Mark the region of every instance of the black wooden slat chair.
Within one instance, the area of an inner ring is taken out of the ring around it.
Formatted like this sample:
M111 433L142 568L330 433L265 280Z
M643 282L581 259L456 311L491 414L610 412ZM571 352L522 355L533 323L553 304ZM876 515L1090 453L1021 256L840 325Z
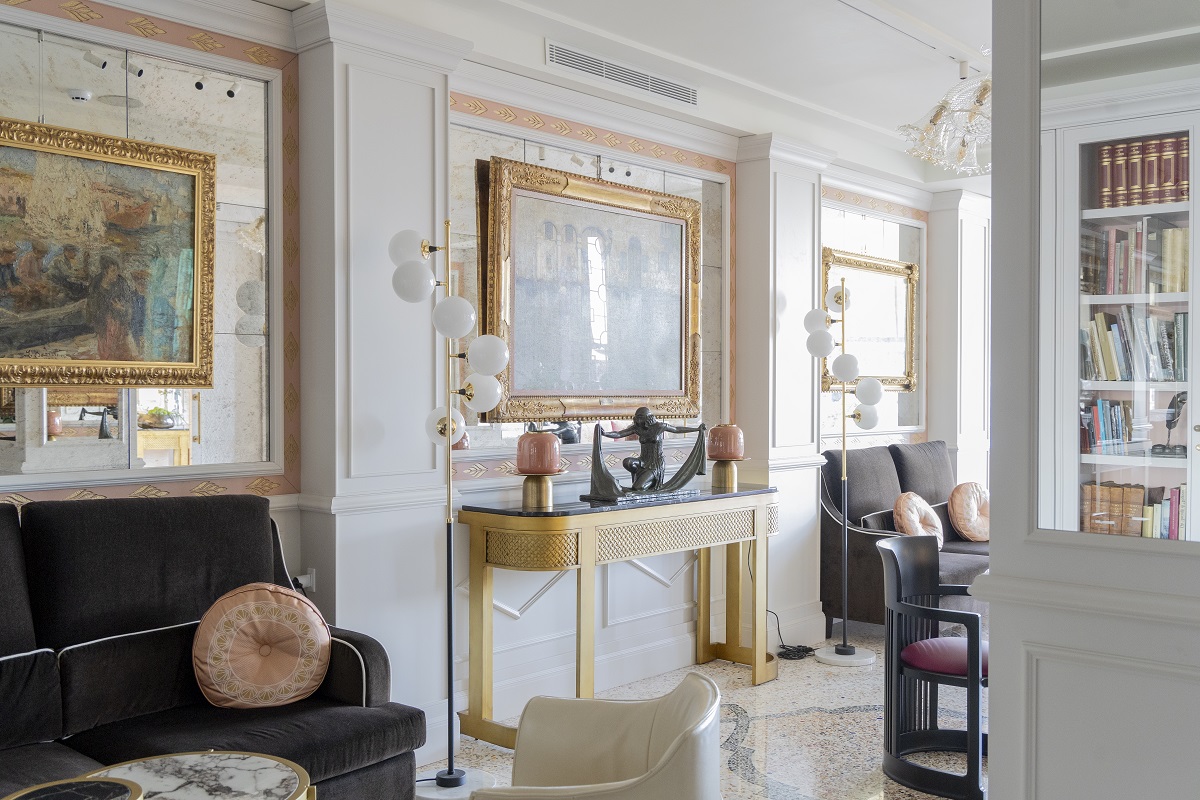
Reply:
M987 734L981 731L981 690L987 686L987 642L980 637L980 614L939 608L942 596L967 594L967 586L939 584L939 557L936 540L933 536L900 536L877 542L884 563L885 621L885 750L882 770L891 779L916 790L956 800L987 800L981 761L987 753ZM967 710L965 729L940 728L938 720L938 688L943 685L966 688ZM913 763L905 756L925 751L949 751L966 753L966 773L961 775ZM944 637L939 635L942 624L961 624L966 630L966 637Z

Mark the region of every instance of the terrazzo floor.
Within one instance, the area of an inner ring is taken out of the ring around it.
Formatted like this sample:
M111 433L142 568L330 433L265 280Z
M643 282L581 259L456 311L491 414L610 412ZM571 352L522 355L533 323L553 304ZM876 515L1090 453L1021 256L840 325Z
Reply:
M701 671L719 685L722 696L721 733L722 791L725 798L769 798L773 800L921 800L934 797L899 785L882 774L884 670L882 626L850 624L849 642L876 651L876 663L868 667L835 667L822 664L811 657L795 661L779 660L779 679L756 687L750 685L750 667L719 661L666 673L598 693L598 698L637 699L658 696L671 690L687 671ZM465 736L455 766L487 771L497 778L498 785L510 785L512 752ZM942 687L940 691L942 725L960 727L965 713L965 690ZM966 768L962 755L933 753L913 759L937 768L961 772ZM446 767L444 761L418 767L418 772ZM988 727L986 690L983 699L984 731ZM834 628L840 644L840 629Z

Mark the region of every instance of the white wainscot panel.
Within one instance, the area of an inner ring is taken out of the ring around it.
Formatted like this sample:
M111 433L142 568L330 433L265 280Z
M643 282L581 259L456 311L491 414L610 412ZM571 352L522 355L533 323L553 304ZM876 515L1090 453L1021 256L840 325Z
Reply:
M813 380L812 360L806 348L807 333L802 325L804 315L818 304L813 294L815 259L813 239L816 189L815 182L778 172L776 176L774 209L776 314L773 417L774 449L810 445L814 442Z
M1097 798L1196 797L1200 779L1200 761L1195 758L1196 745L1200 738L1200 670L1151 660L1114 656L1110 654L1034 645L1026 648L1026 664L1032 708L1030 737L1032 790L1027 796L1041 800L1093 800Z
M431 218L435 200L437 136L439 125L438 92L428 85L351 66L347 67L348 141L348 237L349 267L347 309L349 390L349 473L352 479L436 470L436 452L422 432L425 415L438 404L435 376L438 344L430 319L436 295L425 303L409 305L391 291L392 265L386 249L392 235L400 229L416 229L437 245L442 243L443 229ZM440 253L428 262L444 275Z

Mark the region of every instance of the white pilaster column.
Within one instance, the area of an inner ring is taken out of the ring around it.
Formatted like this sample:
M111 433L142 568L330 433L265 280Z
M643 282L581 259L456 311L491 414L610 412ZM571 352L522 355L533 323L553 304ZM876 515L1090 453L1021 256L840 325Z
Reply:
M991 203L989 198L960 190L935 193L929 217L928 234L928 261L922 281L926 297L927 387L927 434L929 439L946 441L959 482L975 481L988 485L990 339Z
M803 315L817 304L820 257L820 171L831 163L834 153L769 134L746 137L740 141L737 167L734 308L734 421L745 431L747 462L742 465L743 481L774 484L780 491L781 533L770 544L768 606L779 614L785 642L809 644L823 640L824 624L819 601L819 472L816 368L806 349Z

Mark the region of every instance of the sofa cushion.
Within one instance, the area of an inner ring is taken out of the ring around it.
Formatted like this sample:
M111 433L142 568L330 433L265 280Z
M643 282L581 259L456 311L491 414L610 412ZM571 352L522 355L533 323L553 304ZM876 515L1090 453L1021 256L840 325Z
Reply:
M990 541L990 495L987 489L978 483L969 482L957 485L951 492L948 504L951 519L956 530L964 539L974 542Z
M155 629L198 620L219 596L236 587L258 581L271 581L275 575L268 499L250 495L32 502L23 506L21 525L30 598L38 646L58 648L120 634Z
M847 450L848 501L847 520L853 522L882 509L891 508L901 491L895 465L886 447L873 447ZM841 451L828 450L822 454L827 460L821 469L826 488L835 508L841 511Z
M943 553L949 553L966 554L988 558L990 550L989 547L989 542L973 542L954 537L946 536L942 550Z
M423 711L394 703L364 709L312 697L285 706L248 709L218 708L203 702L108 724L78 734L67 740L71 747L104 763L115 763L144 756L213 749L260 752L294 761L307 770L314 783L355 770L420 747L426 739Z
M903 492L897 497L893 512L893 519L897 532L908 536L927 535L935 537L940 551L943 543L942 525L940 520L928 503L918 495L912 492Z
M330 657L330 628L315 605L299 592L269 583L255 583L233 590L219 598L200 621L192 647L193 666L197 682L205 698L216 707L247 708L284 705L308 697L321 685L328 669Z
M192 669L191 648L197 623L186 623L178 626L111 637L64 648L59 655L62 684L64 735L72 735L107 723L203 701Z
M915 492L932 505L945 502L956 483L945 442L940 440L913 444L893 444L887 446L894 463L901 492Z
M56 739L62 735L62 709L60 697L58 666L54 651L39 650L27 653L10 655L0 658L0 748L8 748Z
M4 502L0 507L0 656L31 651L37 648L27 589L25 559L23 553L17 507Z
M4 797L21 789L48 782L73 778L100 768L105 765L61 744L56 742L46 742L0 750L0 797Z

